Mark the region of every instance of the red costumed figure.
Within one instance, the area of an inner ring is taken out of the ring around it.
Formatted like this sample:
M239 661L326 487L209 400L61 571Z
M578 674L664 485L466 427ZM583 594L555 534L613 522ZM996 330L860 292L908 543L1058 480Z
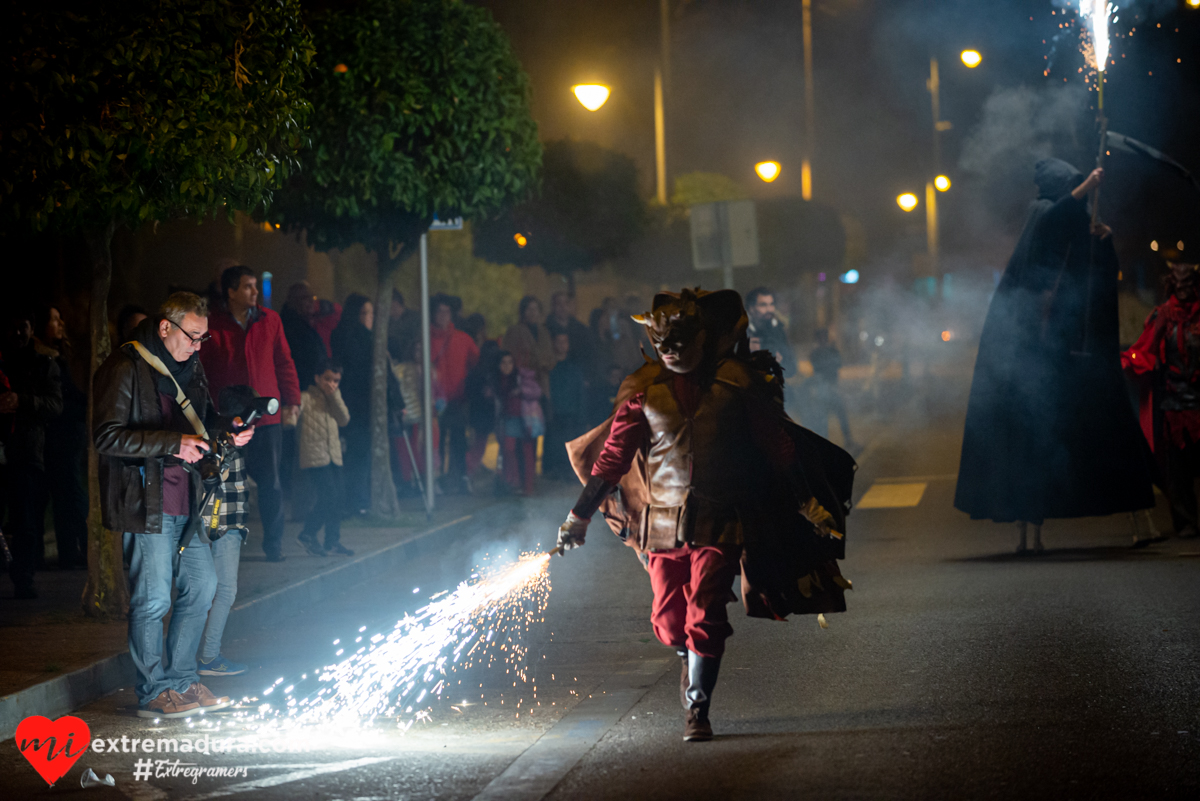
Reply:
M848 453L792 422L783 411L782 370L769 352L750 353L745 333L748 321L739 295L733 291L686 291L658 294L651 312L633 318L646 327L659 357L627 377L618 394L614 414L601 426L567 445L574 469L586 486L559 532L558 543L565 550L582 545L589 520L599 510L615 533L637 551L650 575L653 590L652 625L658 639L681 655L681 699L686 711L684 740L711 740L708 711L726 641L732 632L726 609L734 579L740 574L743 603L750 615L781 620L788 614L845 611L844 590L850 587L835 563L844 556L844 525L856 465Z
M1195 258L1185 258L1181 251L1170 250L1164 253L1170 272L1167 278L1168 300L1148 316L1143 333L1132 347L1122 354L1122 366L1138 380L1140 392L1140 422L1165 481L1175 533L1182 537L1196 536L1199 529L1195 481L1200 475L1200 273ZM1152 538L1137 540L1138 545L1148 544Z

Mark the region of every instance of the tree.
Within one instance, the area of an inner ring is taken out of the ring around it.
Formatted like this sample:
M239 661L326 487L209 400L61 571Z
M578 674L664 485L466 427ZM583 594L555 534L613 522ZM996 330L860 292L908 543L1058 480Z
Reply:
M561 140L546 145L541 193L535 198L478 224L475 242L477 255L494 262L514 263L520 266L541 266L548 271L570 276L573 271L588 269L605 260L624 255L645 229L647 218L645 204L638 191L636 166L631 158L589 142Z
M523 198L535 181L542 154L529 108L530 86L505 35L486 10L451 0L362 0L317 11L310 20L321 58L309 86L315 109L309 146L301 155L301 170L289 180L267 218L305 236L319 251L361 243L378 257L378 283L371 410L372 463L371 508L376 515L395 515L399 507L391 477L386 402L388 308L396 270L436 215L473 217Z
M78 1L0 11L0 38L5 56L0 71L5 102L0 108L0 229L83 235L93 275L90 309L90 376L109 353L107 299L112 272L111 239L116 226L255 208L270 199L271 188L291 169L307 104L301 89L314 50L299 15L299 0L131 0L115 5ZM96 453L89 447L89 580L84 596L85 612L100 616L119 615L127 603L119 533L104 531L100 524ZM92 419L89 378L88 426Z

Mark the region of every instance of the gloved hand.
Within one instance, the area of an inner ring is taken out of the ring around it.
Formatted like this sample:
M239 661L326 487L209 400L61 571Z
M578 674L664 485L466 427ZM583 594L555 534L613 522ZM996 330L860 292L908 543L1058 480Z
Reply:
M584 545L587 527L590 521L576 516L573 511L568 514L566 521L560 527L558 532L557 545L564 552Z
M842 539L842 534L834 529L835 522L831 514L817 502L816 498L809 498L807 502L801 505L800 512L822 535L838 539Z

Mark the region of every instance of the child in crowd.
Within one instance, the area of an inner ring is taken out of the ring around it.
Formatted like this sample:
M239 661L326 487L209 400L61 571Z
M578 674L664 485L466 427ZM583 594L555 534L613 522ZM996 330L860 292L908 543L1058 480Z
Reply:
M307 485L316 496L314 505L306 518L304 527L298 538L310 555L325 556L329 553L350 556L354 552L340 544L340 526L344 511L343 468L342 448L339 430L350 422L350 415L339 390L342 368L339 362L329 359L318 364L318 372L313 377L313 384L302 393L301 411L298 425L299 443L299 465L308 481ZM324 547L317 542L317 534L323 526L325 530Z
M546 432L540 400L542 392L534 369L516 368L513 355L507 351L501 351L492 385L498 411L498 430L501 435L504 485L511 491L526 495L534 495L536 463L536 440Z
M402 482L416 492L412 461L415 457L421 477L425 475L423 407L423 390L422 343L418 341L412 345L408 360L394 365L392 370L397 380L404 403L401 420L401 424L409 436L409 443L405 444L403 432L392 440ZM435 469L440 464L438 415L445 408L446 400L435 368L431 384L435 413L433 419L433 444Z

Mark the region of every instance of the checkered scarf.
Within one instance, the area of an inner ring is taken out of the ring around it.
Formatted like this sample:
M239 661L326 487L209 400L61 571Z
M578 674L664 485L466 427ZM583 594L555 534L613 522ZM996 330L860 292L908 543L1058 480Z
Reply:
M246 533L246 521L249 493L246 482L247 478L245 459L240 450L234 449L226 461L227 472L223 473L223 482L210 503L202 512L203 528L204 534L211 539L218 538L233 529L239 529Z

